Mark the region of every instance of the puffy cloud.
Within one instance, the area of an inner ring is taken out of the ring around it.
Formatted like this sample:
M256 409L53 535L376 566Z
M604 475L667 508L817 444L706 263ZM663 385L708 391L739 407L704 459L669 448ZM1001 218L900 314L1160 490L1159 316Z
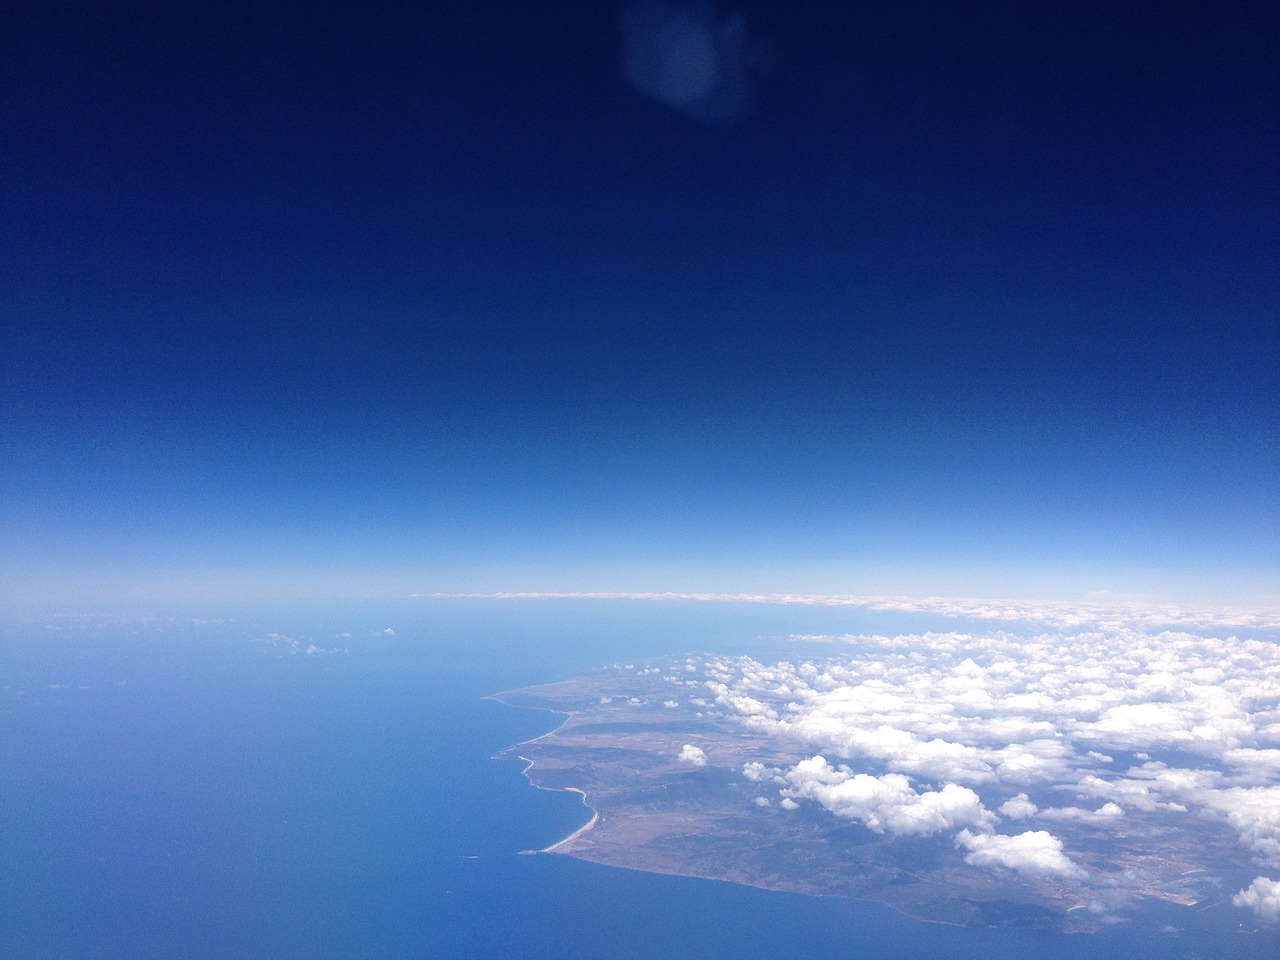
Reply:
M1215 623L1268 624L1267 614L1219 614L1196 624L1188 611L1126 609L1123 604L1072 611L1068 606L921 600L900 606L890 598L738 597L697 598L833 604L984 617L1002 624L1040 624L1032 630L955 630L899 635L847 635L794 647L795 658L776 662L729 656L682 659L683 670L681 700L701 705L714 723L739 726L761 752L739 758L745 781L779 786L773 806L791 810L803 803L894 837L953 835L968 864L1071 882L1089 900L1114 904L1136 881L1166 883L1170 896L1185 896L1184 876L1201 870L1225 875L1254 862L1280 867L1280 645L1271 637L1214 636ZM1173 831L1193 839L1175 849L1166 879L1151 881L1149 864L1162 861L1161 839ZM1054 833L1034 829L1008 837L997 832L996 814L1011 821L1052 823ZM1249 888L1237 903L1252 908L1269 889ZM1048 623L1072 625L1068 633L1044 629Z
M1068 773L1075 758L1072 746L1060 739L1041 739L1043 731L1034 731L1029 728L1012 729L1006 724L997 722L988 727L987 738L994 740L1009 738L1012 742L991 752L990 756L994 767L995 778L1003 782L1016 783L1031 783L1055 780Z
M1195 800L1225 816L1227 822L1239 832L1242 841L1269 865L1280 868L1280 784L1263 787L1237 787L1214 791L1194 788L1188 791Z
M1026 793L1020 793L1001 805L997 810L1001 815L1012 819L1024 819L1034 815L1038 812L1038 808L1028 797Z
M1073 821L1085 823L1096 823L1114 820L1124 816L1124 809L1113 802L1107 802L1095 810L1090 810L1074 806L1045 808L1039 812L1039 816L1048 819L1064 821Z
M1126 777L1121 777L1109 780L1091 774L1084 777L1072 787L1078 794L1121 803L1127 807L1148 812L1163 810L1177 812L1187 812L1185 804L1172 800L1161 799L1162 791L1150 782Z
M635 0L623 10L621 21L624 43L623 72L630 83L644 95L672 107L694 120L717 126L737 121L749 111L752 97L752 74L759 61L761 46L749 37L744 19L739 15L718 16L709 1L695 2L686 5L665 3L661 0Z
M691 744L686 743L682 747L677 757L678 761L689 764L696 767L704 767L707 763L707 758L704 750Z
M1008 868L1026 876L1055 876L1083 880L1087 875L1085 871L1064 854L1062 842L1046 831L1030 831L1011 836L985 833L974 833L966 829L961 831L956 838L957 845L969 851L965 857L966 862L976 866Z
M1254 879L1249 887L1235 894L1232 899L1233 905L1251 910L1261 918L1270 922L1280 922L1280 882L1261 876Z
M938 791L915 792L907 777L900 774L887 774L879 777L853 772L846 767L835 768L819 755L799 762L784 775L788 785L782 792L785 797L815 800L836 815L858 821L877 833L888 832L897 835L930 835L963 826L989 827L994 818L983 806L977 794L969 789L949 782Z
M784 782L781 776L781 769L774 767L767 767L758 761L749 761L743 765L743 777L753 782Z
M715 701L718 705L730 707L737 714L748 716L759 716L771 719L776 719L778 715L775 710L759 700L740 692L730 690L724 683L707 682L707 688L715 694Z

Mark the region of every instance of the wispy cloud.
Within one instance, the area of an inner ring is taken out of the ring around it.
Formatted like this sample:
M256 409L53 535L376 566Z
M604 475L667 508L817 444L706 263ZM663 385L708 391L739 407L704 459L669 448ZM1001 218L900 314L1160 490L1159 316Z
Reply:
M859 608L872 612L937 615L996 623L1039 626L1063 630L1091 628L1103 629L1177 627L1246 630L1280 630L1280 604L1260 604L1248 607L1177 604L1119 597L1092 598L1079 601L1013 600L943 597L920 597L792 593L646 592L599 591L582 592L530 591L516 592L413 594L417 596L486 599L558 599L709 602L714 603L748 603ZM831 641L837 637L796 635L798 640Z

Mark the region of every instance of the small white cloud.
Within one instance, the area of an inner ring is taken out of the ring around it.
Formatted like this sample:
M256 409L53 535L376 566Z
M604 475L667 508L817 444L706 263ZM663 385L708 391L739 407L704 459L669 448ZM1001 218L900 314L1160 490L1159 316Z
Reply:
M1057 876L1083 880L1087 873L1064 854L1061 841L1046 831L1030 831L1012 836L972 832L966 829L956 836L956 844L970 851L965 857L966 862L976 866L1008 868L1026 876Z
M1235 894L1232 899L1233 905L1251 910L1260 918L1270 922L1280 921L1280 882L1264 877L1256 877L1249 887Z
M754 804L761 807L770 807L771 803L769 799L765 797L756 797L753 801Z
M1019 793L998 808L1000 814L1011 819L1024 819L1035 815L1038 811L1036 804L1031 801L1026 793Z
M393 637L397 635L392 628L388 627L381 631L382 635L389 637Z
M663 705L665 708L672 709L680 707L678 701L672 699L664 701Z
M1113 820L1124 815L1124 809L1113 802L1107 802L1095 810L1090 810L1074 806L1045 808L1039 812L1039 816L1046 819L1061 821L1072 821L1082 823L1096 823L1100 821Z
M681 762L687 763L696 767L704 767L707 763L706 753L699 747L689 744L684 744L677 758Z
M781 808L789 811L797 809L799 805L796 801L788 797L781 800L780 805Z

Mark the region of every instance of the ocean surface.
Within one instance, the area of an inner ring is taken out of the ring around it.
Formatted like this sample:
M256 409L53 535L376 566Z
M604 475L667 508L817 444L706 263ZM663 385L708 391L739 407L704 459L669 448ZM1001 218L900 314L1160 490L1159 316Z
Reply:
M1084 937L918 923L877 904L803 897L693 879L645 874L519 851L547 846L579 827L590 815L576 795L534 790L517 762L493 760L495 752L557 726L555 714L506 707L484 696L572 675L621 659L700 651L750 653L775 648L788 634L867 630L871 615L839 609L672 602L423 600L324 607L97 612L9 618L0 632L0 954L4 960L131 960L185 958L728 958L778 955L841 958L1272 958L1277 940L1198 934L1183 910L1166 919L1182 933L1162 933L1160 916ZM955 625L876 615L877 630Z

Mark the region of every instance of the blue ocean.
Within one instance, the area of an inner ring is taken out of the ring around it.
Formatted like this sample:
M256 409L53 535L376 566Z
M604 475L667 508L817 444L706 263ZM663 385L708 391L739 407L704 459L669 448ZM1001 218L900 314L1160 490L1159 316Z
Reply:
M1181 934L1161 933L1159 916L1086 936L959 928L916 922L878 904L802 897L701 880L645 874L519 851L547 846L581 826L589 814L576 795L534 790L517 762L492 759L499 750L557 726L555 714L506 707L485 696L595 668L618 659L699 651L748 652L773 648L789 634L864 630L866 615L837 609L630 601L431 600L297 607L59 613L10 619L0 635L0 956L8 960L144 960L148 958L555 958L729 958L778 955L865 958L1272 957L1276 940L1197 934L1182 910L1167 919Z

